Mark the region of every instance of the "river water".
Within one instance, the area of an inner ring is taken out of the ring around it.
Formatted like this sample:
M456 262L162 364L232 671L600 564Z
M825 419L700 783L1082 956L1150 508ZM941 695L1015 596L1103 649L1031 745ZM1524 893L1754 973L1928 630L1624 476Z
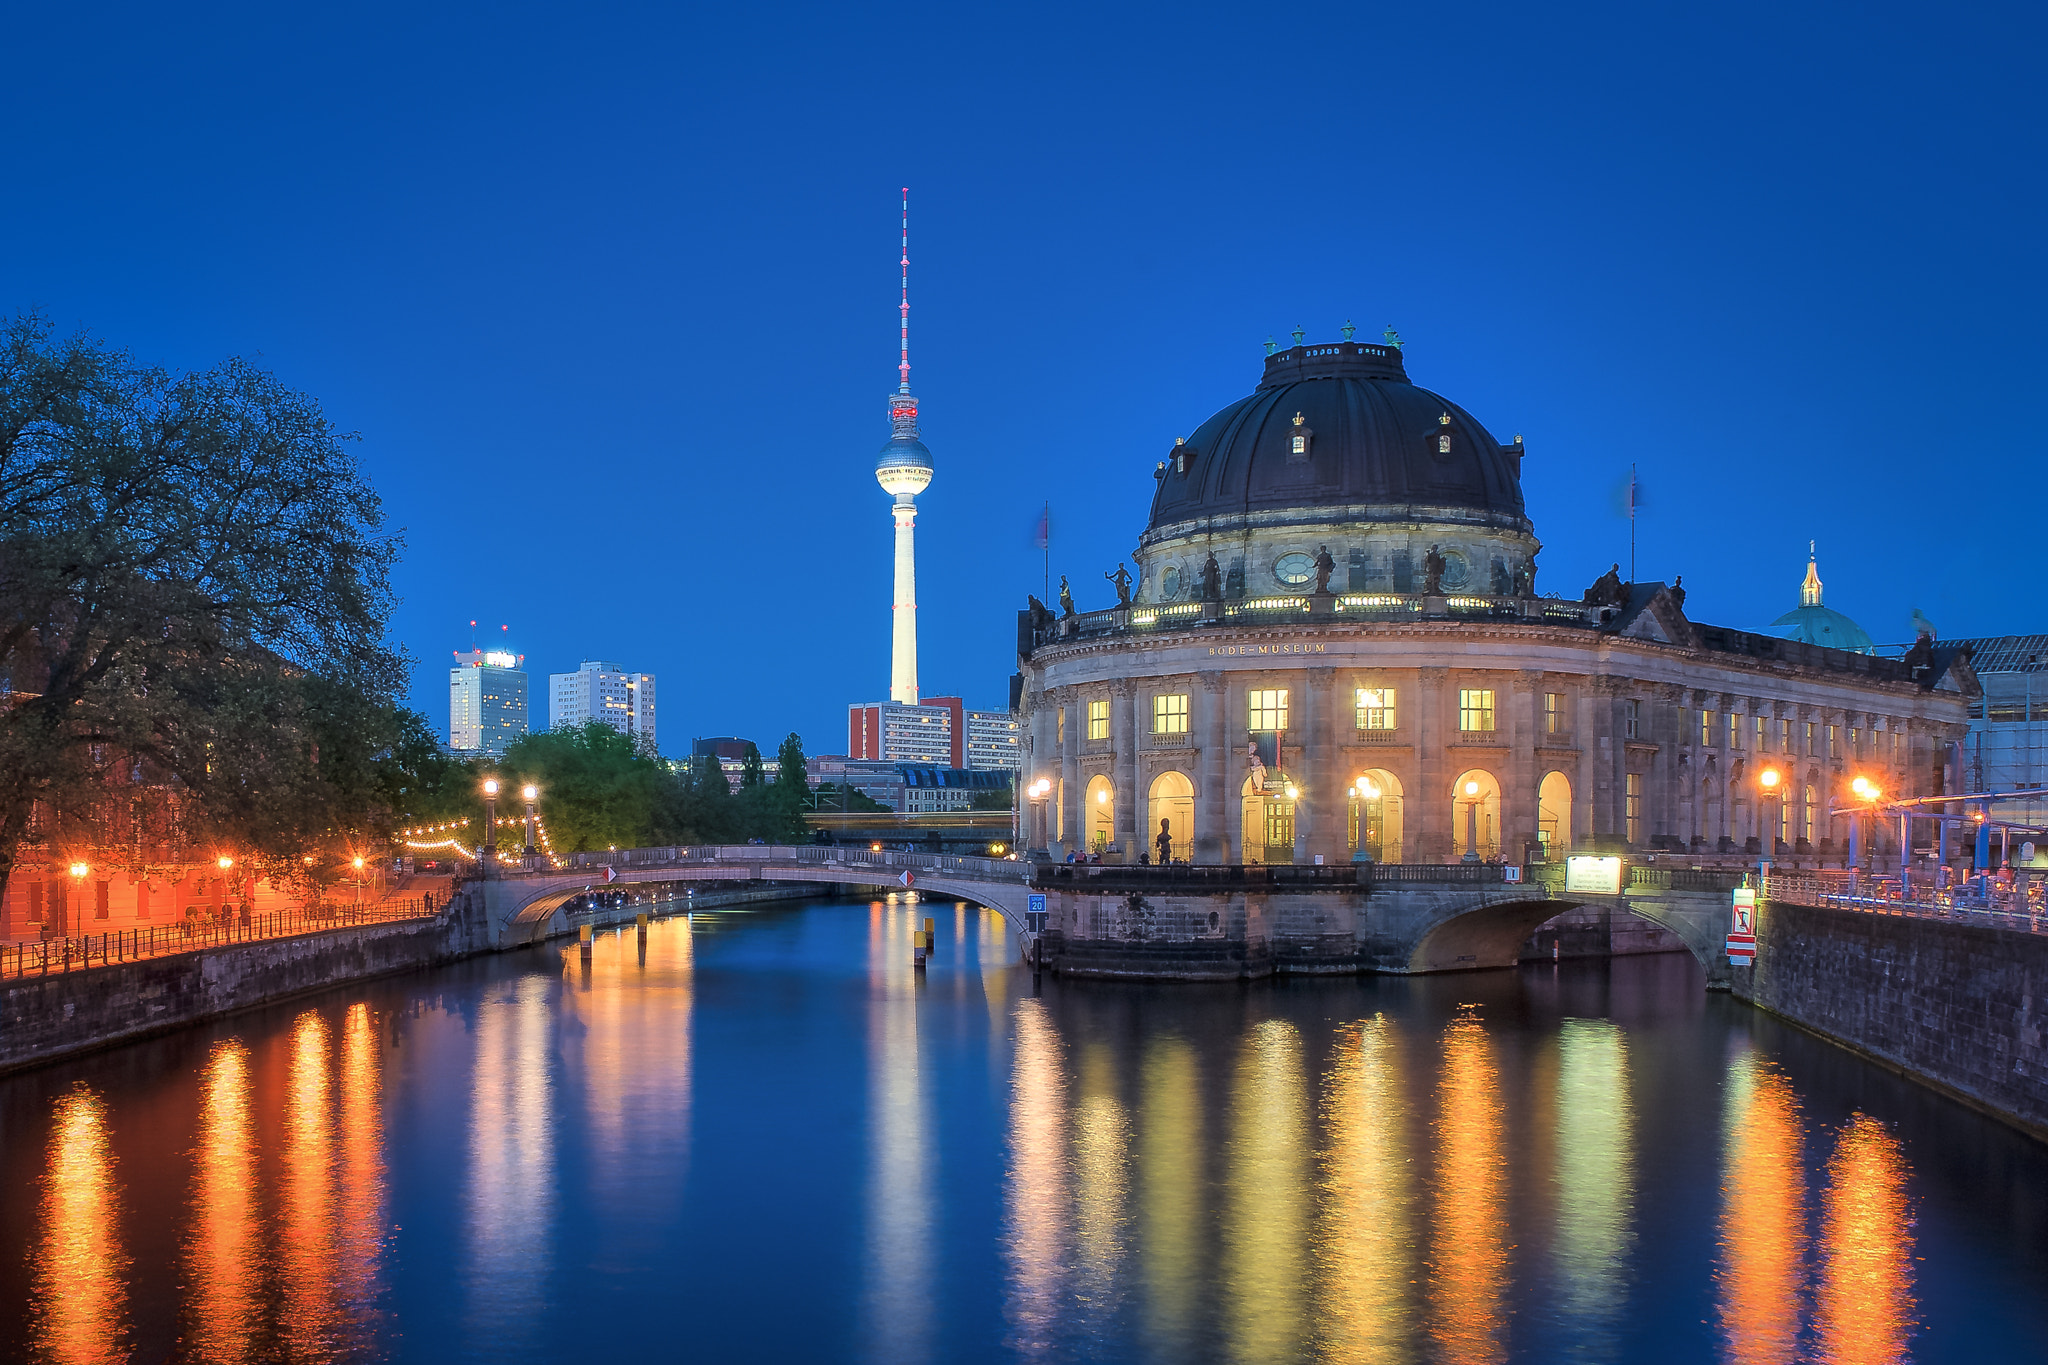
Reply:
M0 1081L0 1357L7 1360L968 1361L2035 1361L2048 1359L2048 1148L1703 988L1686 955L1447 977L1160 986L1041 980L1011 964L999 918L963 905L880 901L773 905L673 917L599 937L587 961L573 944L384 980ZM937 954L922 980L909 967L919 917L936 919Z

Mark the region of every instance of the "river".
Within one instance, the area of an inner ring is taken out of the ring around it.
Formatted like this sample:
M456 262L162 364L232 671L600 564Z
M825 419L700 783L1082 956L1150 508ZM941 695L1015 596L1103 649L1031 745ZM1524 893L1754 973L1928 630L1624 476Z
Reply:
M0 1359L58 1361L1413 1361L2009 1361L2048 1358L2048 1148L1703 987L1684 954L1433 978L1349 978L1190 986L1039 980L1012 963L999 917L960 904L774 903L601 932L586 960L573 943L384 979L0 1081ZM935 960L921 979L909 966L918 917L936 919Z

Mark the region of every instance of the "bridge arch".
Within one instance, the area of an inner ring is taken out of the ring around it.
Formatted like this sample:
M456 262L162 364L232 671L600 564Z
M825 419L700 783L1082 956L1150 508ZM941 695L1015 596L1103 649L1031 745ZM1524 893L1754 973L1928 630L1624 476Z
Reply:
M1508 896L1482 904L1447 905L1418 923L1407 947L1405 971L1419 973L1511 967L1519 962L1521 948L1540 925L1560 914L1579 908L1602 908L1632 915L1673 933L1701 965L1711 985L1728 981L1725 947L1727 924L1726 894L1682 893L1642 896L1554 898L1533 887L1527 896Z

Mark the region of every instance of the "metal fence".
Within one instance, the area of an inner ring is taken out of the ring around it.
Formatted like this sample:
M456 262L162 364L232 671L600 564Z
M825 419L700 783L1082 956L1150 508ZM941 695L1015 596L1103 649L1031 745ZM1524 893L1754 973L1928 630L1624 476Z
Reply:
M2035 883L2024 889L2000 886L1992 878L1968 878L1947 886L1932 885L1927 879L1845 872L1767 873L1761 899L1879 914L1929 918L2035 933L2048 932L2041 884Z
M447 897L425 896L388 900L363 906L337 905L290 911L178 921L93 934L69 935L33 942L0 944L0 979L76 971L254 941L291 937L362 925L426 918L446 907Z

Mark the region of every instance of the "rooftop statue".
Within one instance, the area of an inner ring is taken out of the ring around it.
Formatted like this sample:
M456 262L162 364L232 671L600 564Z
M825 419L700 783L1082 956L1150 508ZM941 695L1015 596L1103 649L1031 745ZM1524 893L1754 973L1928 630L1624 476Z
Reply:
M1120 562L1117 570L1113 573L1105 573L1105 578L1114 584L1118 599L1119 609L1128 609L1131 604L1131 592L1132 578L1124 564Z
M1320 546L1314 561L1316 576L1316 594L1323 595L1329 592L1329 582L1336 566L1335 562L1328 549L1327 545Z
M1526 598L1534 596L1534 586L1536 567L1532 558L1519 564L1514 571L1513 579L1514 595Z
M1447 562L1436 545L1432 545L1424 560L1424 595L1429 596L1439 596L1442 590L1442 580L1447 568Z
M1059 599L1062 615L1066 617L1072 617L1077 614L1067 577L1063 574L1060 581Z
M1583 599L1585 604L1599 606L1619 606L1625 603L1628 595L1627 587L1619 577L1619 567L1618 562L1611 566L1610 570L1593 584L1587 591Z
M1043 632L1053 625L1055 618L1051 610L1034 595L1027 595L1030 626L1034 632Z
M1209 553L1201 571L1200 582L1202 600L1209 602L1221 601L1222 577L1220 567L1214 553Z

